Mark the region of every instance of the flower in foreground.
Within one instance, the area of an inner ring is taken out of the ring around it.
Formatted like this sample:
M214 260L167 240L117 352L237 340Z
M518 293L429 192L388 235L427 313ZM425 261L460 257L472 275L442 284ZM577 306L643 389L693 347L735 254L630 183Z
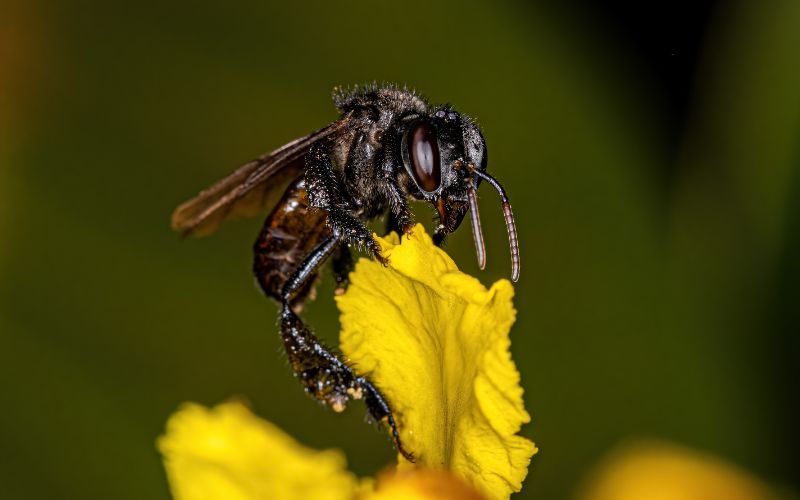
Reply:
M340 450L318 451L302 446L276 426L254 415L241 402L227 402L210 409L194 404L186 404L169 419L166 434L159 439L158 446L162 453L174 498L184 500L318 499L323 500L461 499L468 500L485 498L463 481L446 472L424 469L406 472L387 471L374 479L359 479L346 468L346 459Z
M512 283L502 279L487 290L478 280L459 271L450 257L433 243L420 224L402 243L397 235L379 239L383 254L390 259L388 268L373 260L361 259L350 277L350 288L336 300L341 313L340 348L349 363L381 389L398 419L403 445L416 456L414 465L398 454L398 471L381 475L377 481L359 480L345 469L344 455L336 451L313 451L299 445L277 428L249 413L243 406L230 403L210 410L191 404L171 417L166 434L159 440L174 497L184 499L215 498L368 498L406 497L412 491L435 498L437 489L468 492L488 498L506 498L520 488L536 446L517 432L530 418L524 408L518 372L510 356L509 330L515 319Z

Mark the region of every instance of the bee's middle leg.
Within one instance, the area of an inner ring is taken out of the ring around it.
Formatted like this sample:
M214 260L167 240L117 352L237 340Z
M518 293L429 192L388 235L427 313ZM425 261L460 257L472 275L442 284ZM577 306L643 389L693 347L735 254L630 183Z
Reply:
M292 299L304 288L306 281L315 275L319 268L335 251L339 242L334 235L322 241L301 264L284 286L281 295L281 333L287 355L294 372L304 386L305 391L337 412L343 411L350 399L365 399L370 414L378 421L385 422L389 427L398 450L409 460L413 462L413 456L402 447L394 416L387 402L374 385L363 377L357 375L329 349L320 342L291 308Z

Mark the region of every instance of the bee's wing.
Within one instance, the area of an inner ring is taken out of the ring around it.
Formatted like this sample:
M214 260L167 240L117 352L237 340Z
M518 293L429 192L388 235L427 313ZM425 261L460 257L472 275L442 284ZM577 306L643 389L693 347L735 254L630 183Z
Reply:
M297 139L240 167L231 174L176 208L172 215L171 224L173 230L180 231L185 235L207 235L213 233L224 220L233 217L247 217L256 215L262 212L271 200L269 194L277 188L283 187L302 172L305 155L313 143L329 136L340 130L350 120L348 115L328 126L306 136Z

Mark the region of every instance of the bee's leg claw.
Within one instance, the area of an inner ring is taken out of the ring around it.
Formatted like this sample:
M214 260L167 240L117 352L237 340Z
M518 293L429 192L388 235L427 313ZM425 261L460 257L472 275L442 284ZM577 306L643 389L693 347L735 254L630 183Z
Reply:
M374 255L377 261L381 263L384 267L388 267L390 262L388 258L378 253L375 253Z
M393 413L387 402L374 385L362 377L360 386L365 390L365 401L370 414L374 419L385 423L389 429L398 452L407 460L413 463L415 459L414 455L403 446L396 421Z
M373 237L370 244L370 249L375 259L379 262L385 267L388 267L389 263L389 259L382 254L380 246Z

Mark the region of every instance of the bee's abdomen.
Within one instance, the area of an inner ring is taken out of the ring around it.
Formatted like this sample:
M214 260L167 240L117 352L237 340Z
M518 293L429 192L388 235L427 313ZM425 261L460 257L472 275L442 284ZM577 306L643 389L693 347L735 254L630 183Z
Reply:
M300 177L289 186L280 201L268 216L254 247L254 257L253 272L261 288L265 294L279 301L284 285L305 259L324 237L330 236L331 232L326 225L327 212L321 210L310 208L303 177ZM297 308L301 307L305 298L312 294L316 279L310 279L307 286L298 294L293 303Z

